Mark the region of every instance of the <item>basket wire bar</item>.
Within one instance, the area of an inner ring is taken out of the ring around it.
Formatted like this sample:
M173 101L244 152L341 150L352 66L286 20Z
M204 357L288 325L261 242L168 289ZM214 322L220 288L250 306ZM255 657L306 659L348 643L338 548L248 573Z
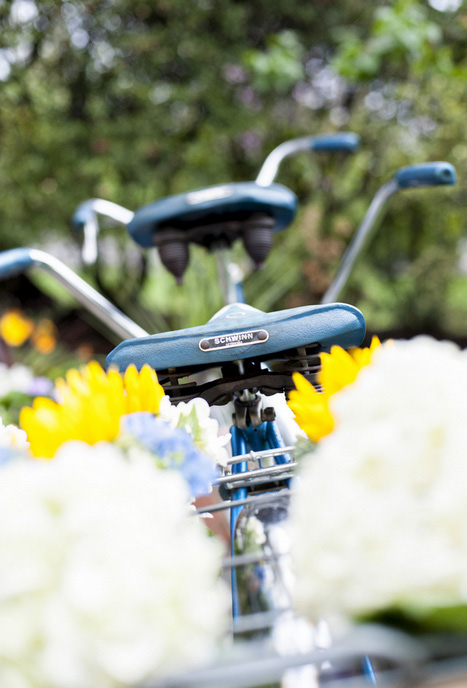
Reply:
M379 673L379 685L394 688L403 688L410 686L422 686L426 677L430 681L429 659L422 645L405 635L379 626L363 626L356 629L344 639L335 643L332 647L282 655L273 646L269 640L240 642L221 658L207 666L177 675L173 675L156 683L148 684L143 688L228 688L256 688L267 684L280 682L285 673L290 670L311 666L317 667L325 663L336 666L348 664L367 654L385 661L390 668ZM361 675L353 677L342 677L337 675L326 678L325 688L367 688L369 679Z
M216 483L214 484L224 485L228 489L237 489L245 487L265 486L269 483L275 484L279 481L283 481L288 480L294 477L294 470L295 464L290 463L275 467L273 468L278 470L266 469L261 469L249 472L242 475L243 479L238 478L237 480L232 483L229 479L226 480L221 483Z
M263 553L259 554L255 553L238 555L224 559L222 563L222 568L230 568L249 565L259 563L265 561L274 561L284 556L283 554L270 552L272 553Z
M235 506L258 505L263 504L273 503L281 500L284 494L290 495L294 493L290 489L282 490L269 493L264 493L257 495L251 496L241 500L226 500L222 503L209 505L197 508L196 513L198 514L202 514L220 511L227 510Z
M286 446L273 449L269 449L261 451L255 451L251 450L249 453L242 455L238 455L233 457L227 461L227 465L231 465L239 463L246 461L259 461L267 458L279 456L283 454L292 454L296 448L293 446Z
M233 621L233 625L232 629L236 636L246 633L251 633L257 631L266 631L270 630L281 616L292 611L290 607L282 607L272 611L254 613L236 617Z
M285 477L290 477L290 473L296 468L297 463L292 461L287 463L265 468L254 469L234 475L230 474L217 479L213 484L216 485L227 485L235 484L235 487L244 482L248 482L257 479L267 478L271 476L276 480L284 479L283 473L288 475Z

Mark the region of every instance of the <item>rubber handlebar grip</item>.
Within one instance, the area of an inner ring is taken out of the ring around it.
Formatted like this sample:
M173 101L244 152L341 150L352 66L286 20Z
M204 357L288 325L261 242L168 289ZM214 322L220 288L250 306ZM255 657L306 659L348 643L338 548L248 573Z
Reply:
M7 279L23 272L34 265L34 261L31 257L29 248L17 248L9 250L0 253L0 279Z
M354 153L360 148L360 138L357 134L350 132L341 132L339 133L314 136L311 143L311 149L316 152L343 153Z
M441 161L413 165L401 168L395 175L395 179L400 189L414 187L448 185L452 185L456 183L457 179L455 169L451 163Z

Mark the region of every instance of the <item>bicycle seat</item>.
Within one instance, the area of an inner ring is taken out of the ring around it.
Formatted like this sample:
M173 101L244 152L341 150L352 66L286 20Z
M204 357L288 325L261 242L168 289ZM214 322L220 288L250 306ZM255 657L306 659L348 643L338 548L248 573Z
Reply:
M239 220L253 214L264 214L274 219L273 230L278 231L287 227L293 220L296 212L297 200L295 194L284 186L278 184L262 187L253 182L247 182L212 186L207 188L171 196L145 206L136 211L128 227L131 237L143 247L154 247L155 235L167 228L175 228L187 231L195 227L216 225L221 222ZM203 237L198 238L203 244ZM204 238L204 242L210 240Z
M254 182L248 182L215 186L169 197L138 209L128 226L131 237L143 247L157 246L163 264L180 283L189 261L189 243L195 243L210 249L232 245L236 239L241 238L247 252L257 268L262 265L272 247L273 233L287 227L295 216L297 200L294 194L284 186L273 184L267 187L260 186Z
M122 341L107 357L106 366L115 365L122 371L132 363L140 370L146 363L157 371L180 369L204 369L218 366L233 361L249 359L272 360L282 352L316 344L319 351L328 350L336 344L346 348L359 346L364 336L366 327L362 313L354 307L341 303L307 306L267 313L247 305L237 303L223 307L206 325Z

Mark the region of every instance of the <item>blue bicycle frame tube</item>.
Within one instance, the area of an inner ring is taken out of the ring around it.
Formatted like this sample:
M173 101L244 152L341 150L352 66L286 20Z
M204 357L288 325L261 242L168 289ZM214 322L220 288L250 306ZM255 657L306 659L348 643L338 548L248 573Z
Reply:
M364 675L365 675L369 684L373 686L377 686L378 684L373 666L371 661L369 657L365 656L362 663Z
M231 443L233 456L247 453L247 446L244 438L240 430L236 426L231 426ZM232 610L233 618L238 617L238 599L236 571L234 567L231 570L232 602ZM234 556L235 531L235 527L238 516L243 507L231 507L230 515L231 555ZM247 494L247 488L243 487L233 491L232 500L237 500L244 499ZM232 466L232 473L235 474L247 471L247 462L243 462Z

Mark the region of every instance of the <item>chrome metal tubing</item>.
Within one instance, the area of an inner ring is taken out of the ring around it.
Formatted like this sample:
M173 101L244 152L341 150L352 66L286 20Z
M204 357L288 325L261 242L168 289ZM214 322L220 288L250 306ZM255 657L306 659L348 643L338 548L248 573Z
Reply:
M312 145L313 137L302 137L286 141L275 148L266 158L255 181L260 186L266 187L271 185L276 177L281 163L285 158L302 151L310 151Z
M279 480L285 481L294 478L294 471L287 468L288 463L283 465L274 467L283 470L276 473L268 474L258 474L258 471L251 471L247 474L239 474L239 479L233 483L228 482L224 483L226 489L239 489L243 487L247 487L260 486L264 487L269 484L275 483Z
M367 654L387 661L394 669L381 672L378 685L395 688L404 688L416 685L421 686L423 677L427 675L427 656L422 646L417 642L404 634L400 634L378 626L364 626L356 629L347 637L329 648L281 655L265 640L250 641L239 644L221 658L209 665L192 671L171 676L154 683L146 684L143 688L221 688L253 688L279 682L287 670L311 665L319 666L326 662L335 665L345 665ZM326 688L368 688L368 679L364 676L338 678L326 678Z
M357 259L363 250L368 241L375 226L382 210L388 199L400 188L395 178L391 180L381 187L375 196L361 224L348 247L342 259L337 273L332 283L322 298L322 303L332 303L337 301L346 284Z
M261 469L256 469L233 475L228 475L217 479L214 483L216 485L234 485L236 489L239 483L253 479L272 476L275 479L281 479L281 474L285 473L290 474L297 466L297 462L291 462Z
M134 218L134 212L127 209L120 205L110 201L102 199L91 199L89 207L96 213L113 220L119 224L126 226Z
M282 556L282 553L274 553L270 552L268 553L260 552L258 553L251 553L225 558L222 562L222 568L236 568L242 566L259 563L260 562L276 560Z
M284 490L263 493L255 496L251 496L244 499L223 501L222 503L209 505L197 509L195 513L200 514L208 513L230 509L230 508L252 504L270 504L280 500L284 493L289 495L293 494L293 490L286 489Z
M221 247L215 249L218 274L223 295L224 305L236 304L239 300L238 295L239 285L241 285L244 276L241 268L230 260L231 251L227 248Z
M289 453L289 454L294 452L295 448L294 446L288 446L286 447L281 447L273 449L269 449L261 451L253 451L253 450L246 454L242 455L238 455L233 457L227 461L227 465L232 465L246 461L258 461L267 458L278 456Z
M259 612L239 617L233 618L233 630L236 636L245 633L251 633L257 631L264 631L272 628L275 622L285 613L292 611L288 608L283 608L272 611L266 612Z
M149 336L147 332L123 313L60 260L41 250L35 249L28 249L32 267L37 267L50 274L68 290L81 304L85 308L95 316L120 339L135 338Z
M99 232L99 226L96 214L92 213L83 225L83 242L81 252L82 259L85 265L93 265L97 262L98 254L98 244L97 240Z
M83 226L84 237L82 249L82 258L86 265L93 265L97 261L98 253L98 248L97 239L100 230L97 215L101 215L115 221L117 224L125 226L133 219L134 213L120 205L103 199L91 199L85 203L88 216Z

